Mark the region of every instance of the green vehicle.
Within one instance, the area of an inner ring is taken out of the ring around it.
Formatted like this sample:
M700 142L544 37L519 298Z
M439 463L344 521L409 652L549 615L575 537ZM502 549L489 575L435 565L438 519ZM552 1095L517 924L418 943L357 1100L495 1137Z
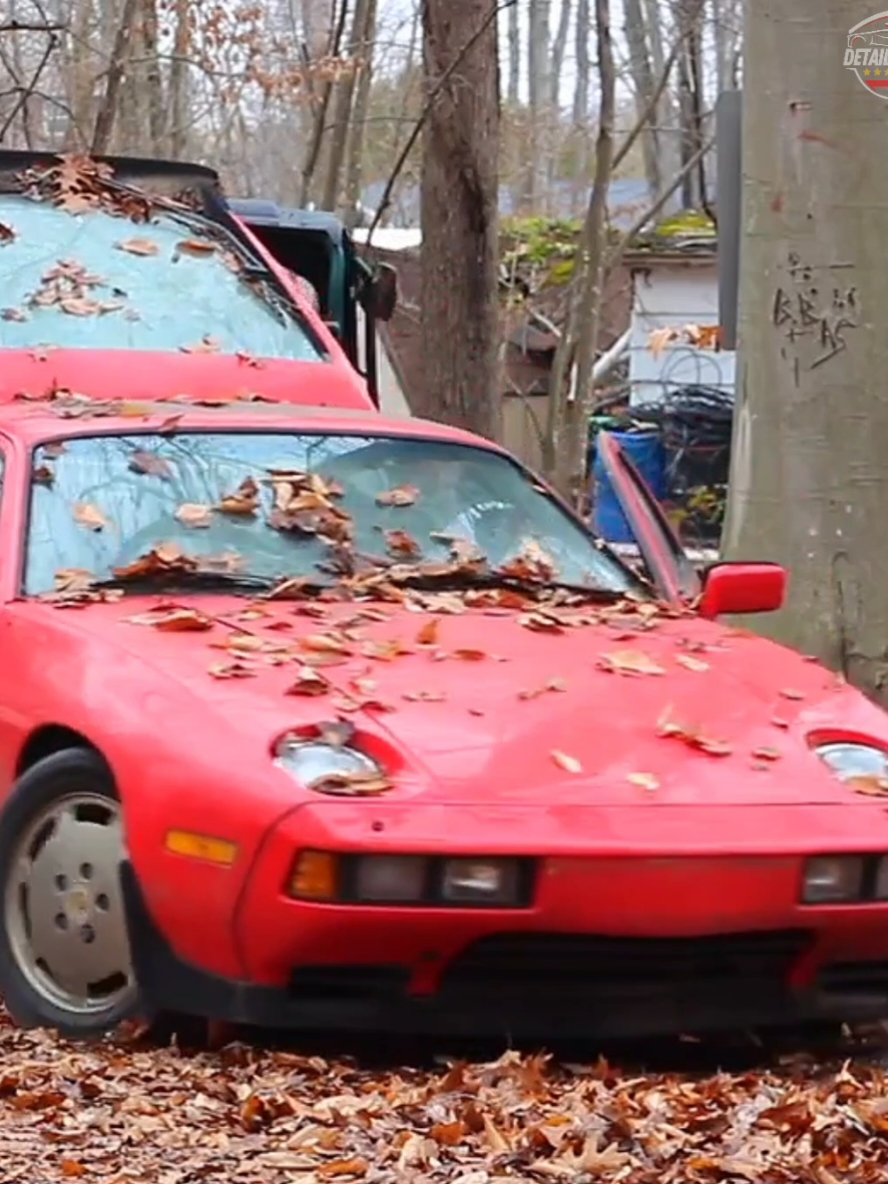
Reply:
M317 294L320 312L328 326L335 334L352 365L364 376L371 398L379 406L376 323L390 319L396 306L397 286L395 269L387 265L370 266L356 254L353 240L341 222L331 213L279 207L276 203L262 199L226 199L230 211L252 231L277 262L310 283Z

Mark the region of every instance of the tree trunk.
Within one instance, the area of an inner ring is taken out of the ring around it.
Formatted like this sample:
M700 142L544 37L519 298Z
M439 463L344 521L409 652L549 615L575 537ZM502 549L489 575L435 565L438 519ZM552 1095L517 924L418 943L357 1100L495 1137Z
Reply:
M593 185L576 260L567 325L556 350L550 381L549 415L544 450L544 471L564 496L578 503L585 469L589 417L592 403L592 376L600 325L606 242L607 197L612 174L613 134L616 100L616 77L610 23L610 0L595 0L596 26L601 92Z
M319 92L313 95L313 121L311 138L302 171L300 194L300 206L307 206L311 196L313 182L320 158L327 113L333 88L330 81L325 80L322 84ZM339 0L338 10L333 14L334 22L331 27L327 43L329 56L338 57L344 34L349 0Z
M499 87L496 20L491 18L490 0L422 0L426 91L431 93L459 54L465 54L432 104L424 129L421 199L422 240L421 259L421 337L424 366L423 382L412 407L414 413L467 428L495 440L500 434L498 259L498 199ZM464 47L477 36L467 53Z
M130 51L130 46L136 17L138 12L139 0L124 0L123 8L114 41L110 62L107 73L104 94L97 115L92 137L91 152L96 155L107 154L119 105L121 88L124 82Z
M517 109L519 102L520 74L521 61L519 15L517 2L511 5L508 10L508 75L507 98L510 108Z
M532 214L541 213L546 176L545 158L548 147L547 127L550 89L549 78L549 34L550 0L529 0L528 31L528 52L529 126L530 136L526 196L527 209Z
M682 166L680 143L679 121L671 88L667 86L657 104L652 121L659 130L659 143L658 154L661 178L671 178L679 172ZM667 61L667 54L664 44L662 21L662 7L658 0L644 0L646 30L648 37L653 75L658 79L662 77ZM663 212L667 215L676 211L680 204L677 190L663 208ZM680 26L680 15L675 23Z
M878 259L878 244L888 238L888 153L874 149L873 128L882 125L884 107L842 63L849 29L862 18L857 0L760 0L747 11L744 92L744 233L741 275L739 368L729 503L724 542L728 557L779 561L791 571L788 605L780 614L753 619L754 628L817 656L884 704L888 698L888 610L884 538L888 492L888 406L883 385L888 366L888 340L882 319L888 296L888 272Z
M323 208L332 211L338 208L343 166L349 134L355 85L355 71L350 71L335 84L331 132L326 177L322 200ZM353 63L363 55L368 16L371 0L355 0L349 46L349 56Z
M344 205L344 218L347 226L352 229L358 224L361 183L363 168L363 153L370 96L377 9L377 0L368 0L361 56L361 63L350 126Z
M590 19L590 0L578 0L575 33L575 47L576 67L572 122L576 130L585 128L588 118L590 79L589 35Z
M630 67L634 84L636 112L640 117L650 103L654 88L654 81L648 49L644 16L640 0L624 0L624 31L629 49ZM661 179L657 131L649 123L641 133L645 177L650 191L655 194L660 191Z
M152 151L155 156L162 156L166 120L161 63L158 53L158 23L157 0L142 0L142 40L148 60L145 66L146 89L148 94L149 130Z
M170 72L170 106L171 110L170 143L171 156L176 160L184 156L188 140L189 78L189 67L187 59L191 48L191 34L189 0L175 0L175 28L173 54Z

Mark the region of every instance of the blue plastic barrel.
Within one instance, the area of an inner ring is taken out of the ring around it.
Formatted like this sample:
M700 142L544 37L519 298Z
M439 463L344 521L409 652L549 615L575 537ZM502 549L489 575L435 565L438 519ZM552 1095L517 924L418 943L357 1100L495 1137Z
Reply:
M662 501L666 495L666 453L658 430L644 431L611 433L635 466L657 499ZM604 468L600 455L597 450L593 465L593 530L608 542L619 543L631 543L635 541Z

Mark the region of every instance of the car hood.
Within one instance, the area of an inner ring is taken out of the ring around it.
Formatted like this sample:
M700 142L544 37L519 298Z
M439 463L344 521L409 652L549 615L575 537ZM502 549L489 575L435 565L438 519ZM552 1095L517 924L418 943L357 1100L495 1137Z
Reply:
M248 356L118 350L60 349L48 348L30 350L0 349L0 399L7 399L21 392L38 395L52 387L67 389L96 398L161 401L186 394L193 398L234 399L252 392L274 401L321 406L336 406L366 409L370 404L359 377L352 370L325 362L304 362L285 359L262 359L260 365Z
M90 635L102 650L110 646L143 669L146 690L195 697L250 746L259 744L264 755L283 732L342 715L379 740L416 773L406 781L441 800L515 803L786 804L867 801L836 781L810 752L811 735L871 737L888 748L888 716L817 663L751 634L692 617L653 619L646 629L597 622L550 633L532 627L540 621L476 609L439 617L387 605L302 605L289 602L250 603L236 597L203 595L176 598L175 605L207 613L214 625L204 632L166 631L137 621L165 600L138 596L67 612L33 602L20 606L25 613L51 614L57 627ZM323 662L338 662L318 669L332 689L315 697L291 693L302 658ZM344 626L347 654L333 653ZM354 619L361 611L383 619Z

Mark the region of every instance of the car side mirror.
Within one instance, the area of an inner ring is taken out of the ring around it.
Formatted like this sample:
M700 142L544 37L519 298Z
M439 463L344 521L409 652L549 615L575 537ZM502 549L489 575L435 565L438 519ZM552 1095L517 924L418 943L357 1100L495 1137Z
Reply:
M377 321L387 322L393 317L397 302L397 270L389 264L380 263L375 265L370 298L370 310Z
M730 614L748 614L778 611L785 602L788 580L787 570L775 563L720 563L714 565L705 573L703 587L698 606L701 615L709 619Z

